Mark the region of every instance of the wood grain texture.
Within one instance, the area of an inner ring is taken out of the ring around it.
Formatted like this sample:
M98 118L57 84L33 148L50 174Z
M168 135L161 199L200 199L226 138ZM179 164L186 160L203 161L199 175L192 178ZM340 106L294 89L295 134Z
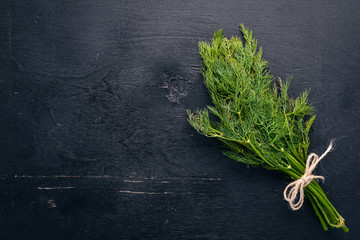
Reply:
M56 1L9 1L2 3L0 31L0 105L0 239L248 239L358 239L360 235L359 153L360 115L360 30L359 1L153 1ZM294 76L290 91L294 96L305 89L311 88L310 100L316 109L317 118L311 136L311 151L322 154L331 138L337 138L336 149L326 157L316 171L327 179L323 188L334 205L346 219L350 231L347 235L334 229L324 233L308 202L300 211L291 212L281 193L289 181L280 174L261 169L250 169L223 156L220 144L197 134L186 121L186 109L194 109L210 104L200 73L201 59L198 53L198 42L208 40L217 29L223 28L226 36L239 35L238 23L243 23L253 30L274 75L284 78Z

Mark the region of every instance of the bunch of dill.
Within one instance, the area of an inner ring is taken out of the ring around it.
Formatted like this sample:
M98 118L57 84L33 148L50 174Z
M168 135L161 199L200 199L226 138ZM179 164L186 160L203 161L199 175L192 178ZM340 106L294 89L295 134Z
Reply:
M308 102L308 91L303 92L296 100L288 96L289 79L283 84L279 78L277 82L268 70L268 64L262 57L262 47L258 50L257 43L251 31L240 25L244 41L237 37L229 39L224 37L221 30L215 33L211 43L205 42L199 42L200 53L203 59L203 77L213 104L205 109L198 110L193 113L188 111L189 123L200 133L208 137L216 138L223 142L227 149L224 154L231 158L249 165L260 165L265 168L280 171L295 180L299 179L304 174L308 148L310 144L308 134L315 117L312 106ZM344 220L330 202L316 180L314 180L304 188L306 198L310 201L317 215L324 230L329 229L327 225L347 231ZM209 120L209 112L218 118L217 122Z

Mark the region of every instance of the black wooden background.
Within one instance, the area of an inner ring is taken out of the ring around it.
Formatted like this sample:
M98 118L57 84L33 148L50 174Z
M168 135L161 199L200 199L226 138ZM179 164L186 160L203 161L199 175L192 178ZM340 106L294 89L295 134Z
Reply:
M84 0L20 1L2 0L1 5L0 152L0 239L252 239L360 239L359 153L360 113L360 1L265 1L153 1L98 1ZM329 198L345 218L350 231L347 235L339 230L323 231L310 205L306 203L300 211L292 212L283 198L282 191L290 181L278 173L260 169L250 169L223 156L220 144L197 134L186 121L186 109L195 109L210 103L200 72L201 59L198 53L198 42L210 39L216 30L223 28L226 36L239 35L238 23L243 23L254 32L274 75L284 78L294 75L290 93L295 96L305 89L311 88L310 100L316 109L317 119L311 134L312 144L310 150L320 154L325 150L331 138L337 138L336 149L325 158L315 172L326 177L324 188Z

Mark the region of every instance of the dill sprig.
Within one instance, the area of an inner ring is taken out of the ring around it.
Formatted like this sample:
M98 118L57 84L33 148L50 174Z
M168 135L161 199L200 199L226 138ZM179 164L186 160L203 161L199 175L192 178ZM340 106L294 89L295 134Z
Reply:
M220 30L214 34L211 42L199 42L199 52L203 59L203 67L202 72L206 86L213 104L205 109L197 110L193 113L188 110L189 122L200 134L219 139L226 147L225 155L237 161L250 165L259 165L268 169L281 171L296 181L304 174L309 144L309 131L315 119L313 108L308 102L308 90L295 99L287 95L291 79L287 79L284 84L279 77L277 80L270 73L267 62L262 57L262 47L258 49L257 42L252 33L241 24L240 28L244 39L244 43L239 37L225 38ZM327 225L348 231L344 220L329 201L317 181L313 181L304 188L305 195L313 207L324 229L328 229ZM218 118L216 122L210 119L209 112Z

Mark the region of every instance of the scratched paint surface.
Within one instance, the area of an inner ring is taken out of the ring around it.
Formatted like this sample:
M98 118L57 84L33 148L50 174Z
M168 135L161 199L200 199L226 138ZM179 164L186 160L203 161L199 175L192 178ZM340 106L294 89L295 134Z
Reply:
M13 1L5 0L0 10L0 211L0 239L275 239L358 239L360 228L359 159L360 107L360 28L359 1L203 1ZM249 169L224 157L217 142L198 135L186 121L186 109L194 109L211 104L201 78L201 62L197 45L199 41L209 40L215 31L222 27L226 36L239 34L238 23L243 23L254 31L273 74L284 79L293 75L290 93L295 95L307 88L311 88L310 100L316 109L317 119L311 136L312 142L311 150L317 153L323 152L331 138L337 138L336 149L326 157L315 172L326 177L324 189L335 206L346 219L350 232L346 235L338 231L323 232L308 203L298 212L291 212L282 197L282 191L289 181L279 174L261 169Z

